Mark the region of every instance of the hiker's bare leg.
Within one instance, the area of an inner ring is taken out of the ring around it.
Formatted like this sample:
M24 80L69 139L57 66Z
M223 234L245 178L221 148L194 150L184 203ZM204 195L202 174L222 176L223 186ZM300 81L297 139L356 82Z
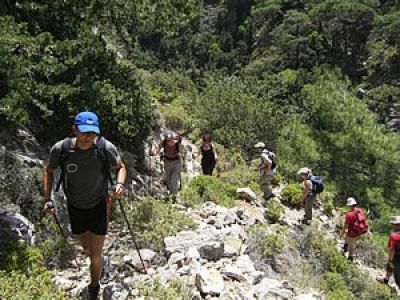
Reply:
M91 279L92 283L97 283L99 280L102 272L103 264L103 258L102 253L105 237L104 235L96 235L89 231L79 235L80 242L90 259L90 267Z
M90 233L91 232L87 231L83 233L79 235L78 234L78 239L86 255L90 256L89 248L90 240Z
M91 279L92 283L97 283L100 279L103 267L103 247L105 239L105 235L99 235L91 233L90 232L91 242L89 248L91 253L90 258L91 263L90 267Z

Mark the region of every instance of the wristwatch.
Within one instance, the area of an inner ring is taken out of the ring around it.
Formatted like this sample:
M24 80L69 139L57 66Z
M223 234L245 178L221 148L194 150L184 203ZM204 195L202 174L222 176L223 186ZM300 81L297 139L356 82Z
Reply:
M118 185L121 186L124 190L125 188L125 187L124 183L118 182L117 181L116 188Z

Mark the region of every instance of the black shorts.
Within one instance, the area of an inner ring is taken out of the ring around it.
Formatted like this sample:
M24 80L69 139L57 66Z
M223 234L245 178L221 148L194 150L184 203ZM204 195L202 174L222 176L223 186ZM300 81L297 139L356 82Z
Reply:
M107 235L107 225L108 227L107 214L106 201L104 198L99 204L92 208L88 209L82 209L71 206L73 205L68 205L68 209L70 220L72 233L78 235L88 231L98 235Z

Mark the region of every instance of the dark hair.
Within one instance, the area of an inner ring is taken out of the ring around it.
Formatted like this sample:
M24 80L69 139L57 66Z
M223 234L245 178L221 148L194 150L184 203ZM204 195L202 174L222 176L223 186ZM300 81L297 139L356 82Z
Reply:
M203 141L212 142L212 137L210 133L207 133L203 135L202 138ZM208 139L207 137L206 139L206 135L209 135Z

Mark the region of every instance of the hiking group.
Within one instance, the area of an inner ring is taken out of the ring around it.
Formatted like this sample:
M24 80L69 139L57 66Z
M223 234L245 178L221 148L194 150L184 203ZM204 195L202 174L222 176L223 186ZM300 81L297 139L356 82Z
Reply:
M52 146L43 175L44 196L45 198L44 211L52 214L56 217L57 212L52 197L53 187L56 191L62 186L66 199L72 234L76 236L85 253L89 257L90 263L89 269L91 281L87 288L89 299L97 299L100 288L100 280L104 274L108 259L103 253L103 248L108 226L108 216L113 199L123 196L127 174L127 169L115 145L100 135L99 119L95 113L86 111L76 115L72 126L73 136L65 138ZM180 181L184 151L181 135L169 130L157 148L156 153L162 155L166 185L171 194L175 195L181 187ZM368 231L368 221L363 211L357 207L357 200L351 197L345 202L349 209L345 216L340 237L346 236L343 248L343 254L348 253L348 259L353 262L358 241L362 235ZM303 167L297 173L298 179L303 182L303 192L299 201L304 207L304 214L303 223L309 225L312 220L312 211L317 195L325 190L322 178L318 176L314 176L309 168ZM265 201L274 196L271 185L277 166L275 153L267 149L264 143L260 142L254 146L260 159L258 166L259 174L259 184ZM386 275L377 281L387 284L393 273L396 284L400 286L400 216L396 216L391 222L394 230L388 240L389 256ZM195 157L201 156L201 167L204 175L212 175L218 160L218 156L213 141L211 133L207 131L203 134L201 144ZM57 167L61 170L58 182L54 181ZM108 190L109 182L113 188L111 197ZM113 184L113 172L117 183Z
M182 144L182 139L181 134L168 130L164 137L160 142L156 150L156 155L160 154L163 161L164 173L166 185L170 194L174 197L181 188L182 186L181 180L182 164L182 160L184 157L184 148ZM218 160L218 156L215 148L212 142L212 134L207 130L203 135L201 144L196 154L194 154L194 158L201 156L201 167L204 175L212 175Z

